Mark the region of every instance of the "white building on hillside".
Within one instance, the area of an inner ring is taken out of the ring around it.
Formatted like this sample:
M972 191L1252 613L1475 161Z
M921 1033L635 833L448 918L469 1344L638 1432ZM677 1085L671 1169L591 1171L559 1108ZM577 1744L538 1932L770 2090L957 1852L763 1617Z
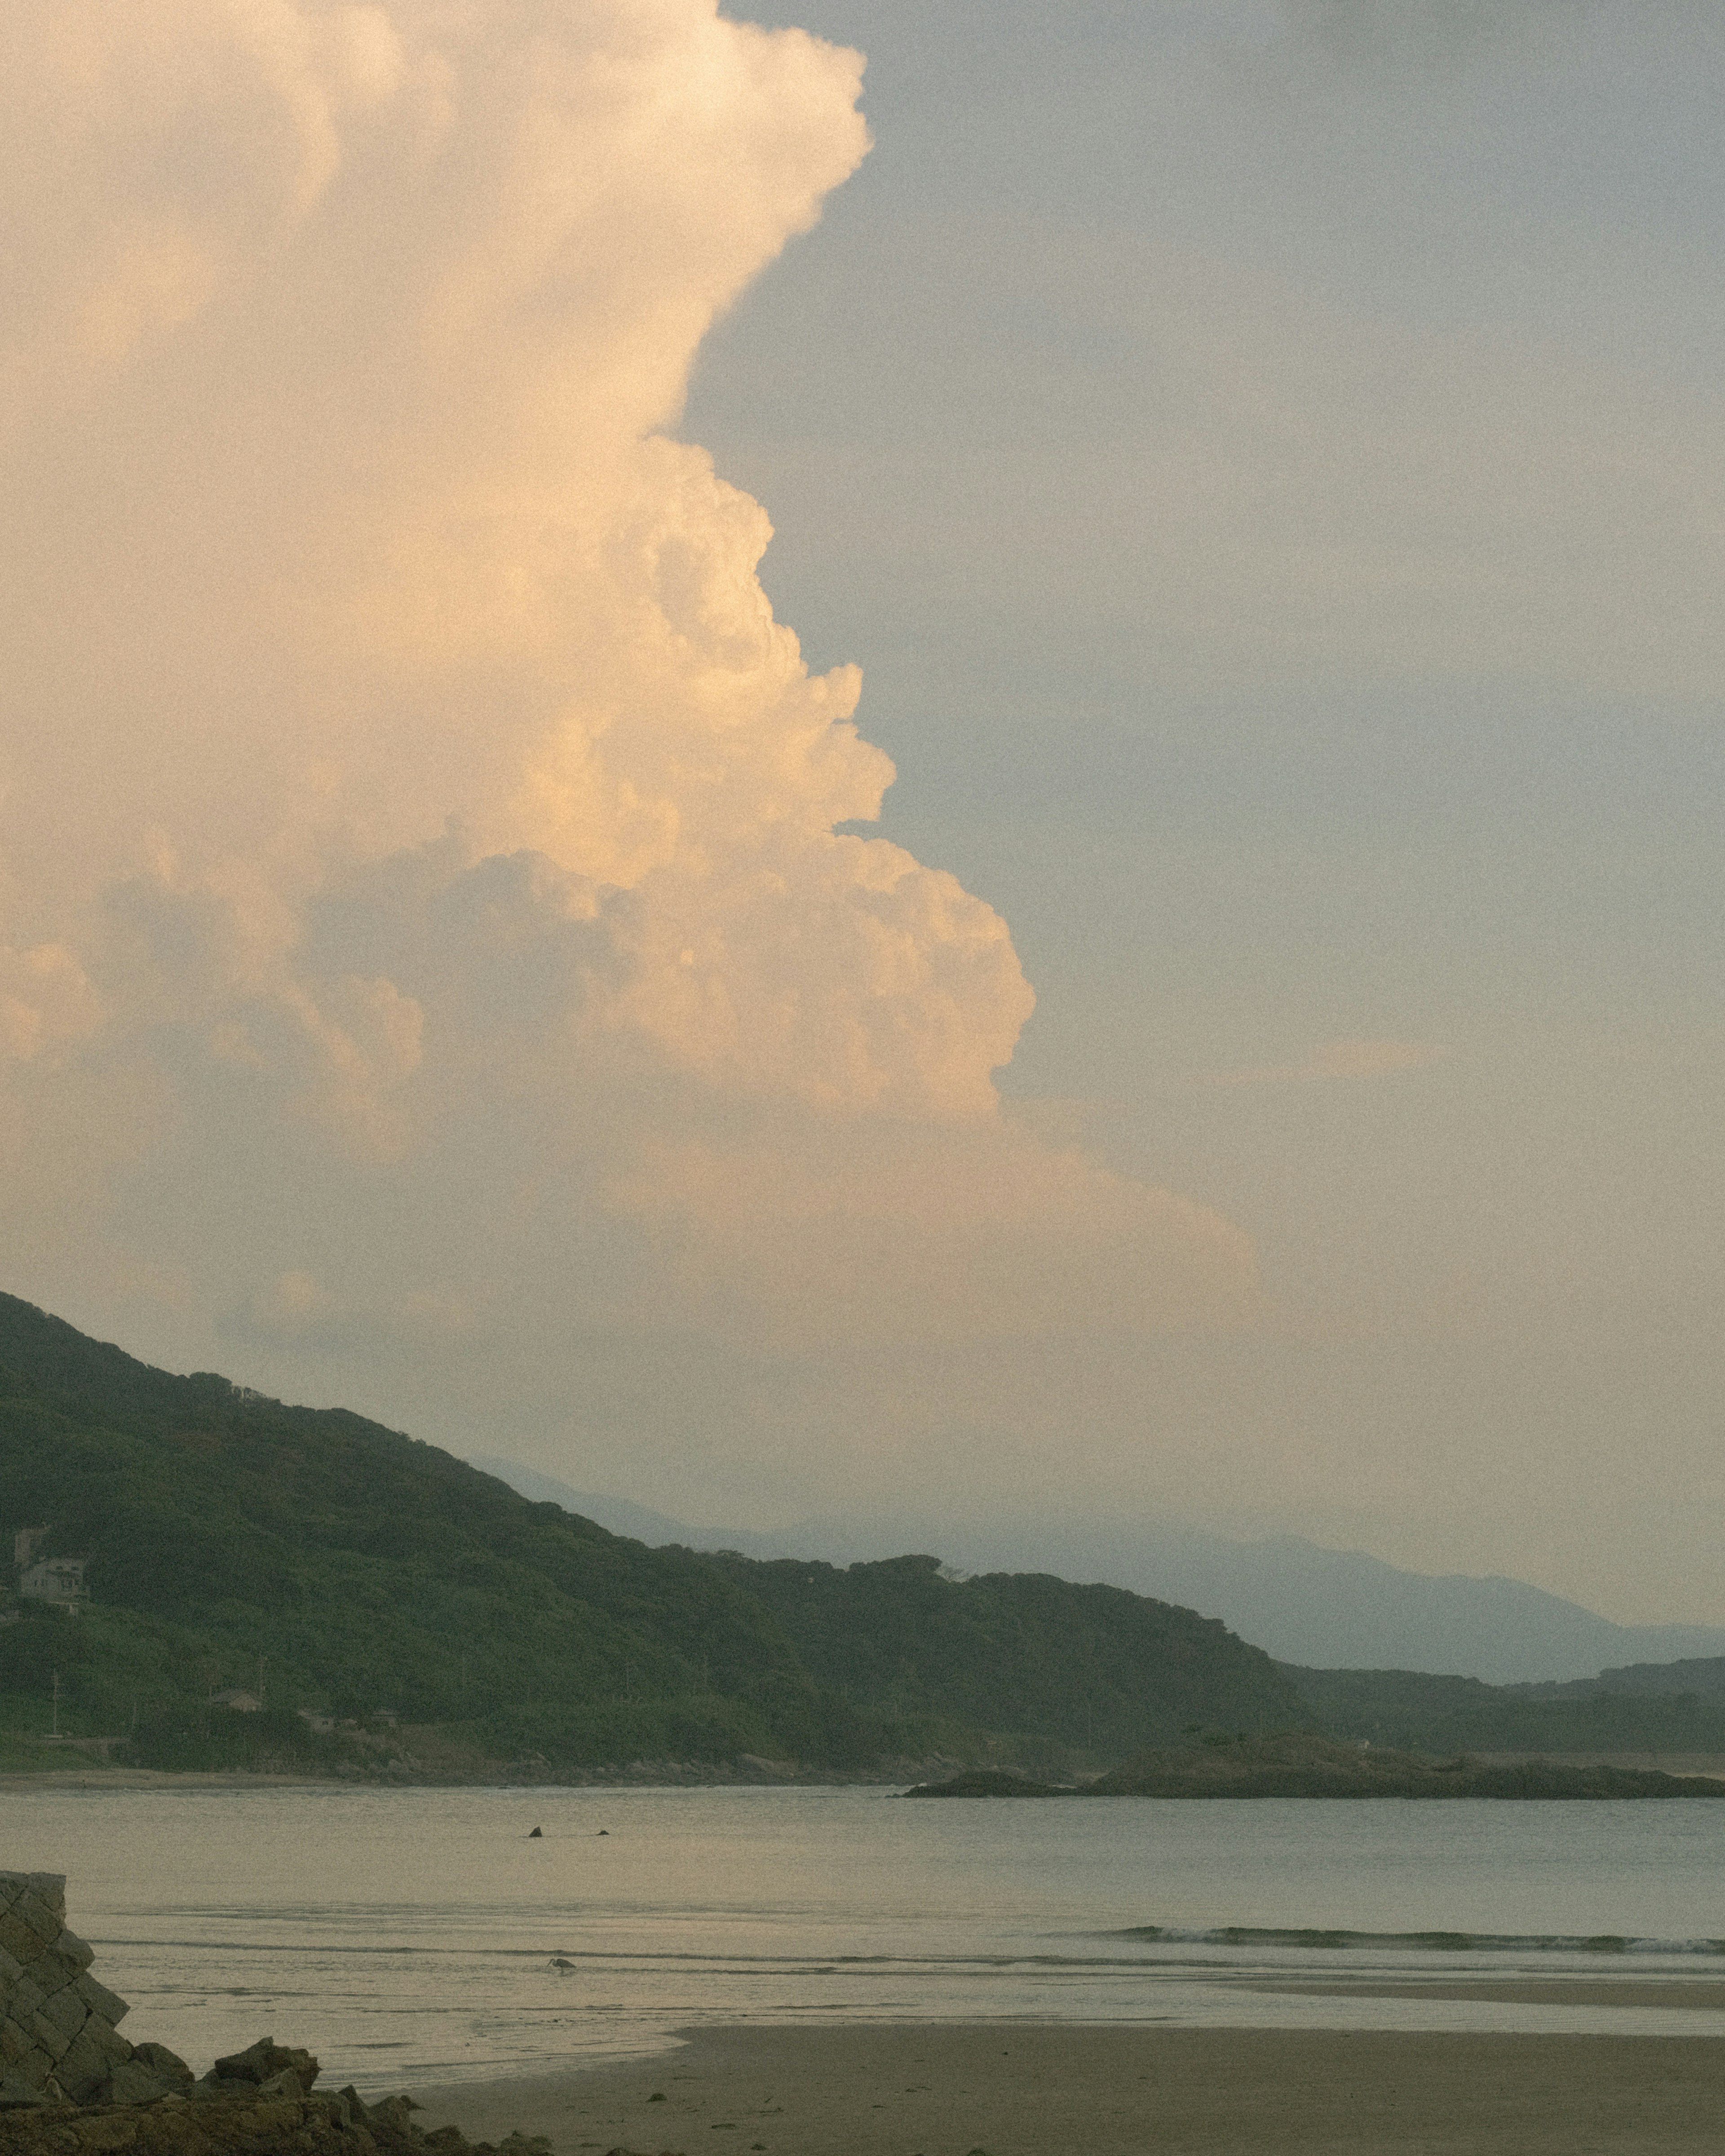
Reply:
M88 1560L82 1558L36 1558L35 1552L49 1531L46 1526L20 1530L14 1539L14 1562L18 1573L18 1591L20 1597L56 1604L74 1609L90 1596L85 1577Z

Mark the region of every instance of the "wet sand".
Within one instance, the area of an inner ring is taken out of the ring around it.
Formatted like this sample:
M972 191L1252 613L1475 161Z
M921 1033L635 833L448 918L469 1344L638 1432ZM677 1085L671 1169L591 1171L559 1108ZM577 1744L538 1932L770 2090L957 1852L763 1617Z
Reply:
M1381 2156L1405 2150L1423 2156L1697 2156L1725 2149L1725 2046L1715 2038L1193 2029L1008 2024L705 2028L657 2058L551 2076L419 2091L424 2127L457 2123L471 2137L495 2140L512 2130L548 2135L558 2156L614 2150L793 2156Z
M1685 2010L1725 2013L1725 1980L1705 1979L1517 1978L1253 1978L1237 1988L1257 1993L1340 1998L1448 1999L1613 2009Z

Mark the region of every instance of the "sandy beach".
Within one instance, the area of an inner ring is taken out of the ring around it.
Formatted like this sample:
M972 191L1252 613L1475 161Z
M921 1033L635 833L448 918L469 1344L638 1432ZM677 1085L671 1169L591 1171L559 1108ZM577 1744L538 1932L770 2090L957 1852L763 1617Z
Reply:
M420 2092L425 2127L455 2123L471 2136L495 2139L512 2130L548 2135L558 2156L587 2151L693 2152L729 2148L771 2156L1132 2156L1153 2149L1207 2156L1286 2156L1286 2152L1443 2152L1443 2156L1592 2156L1592 2152L1716 2152L1725 2144L1725 2050L1708 2038L1161 2029L1121 2025L924 2025L706 2028L657 2059L563 2075Z

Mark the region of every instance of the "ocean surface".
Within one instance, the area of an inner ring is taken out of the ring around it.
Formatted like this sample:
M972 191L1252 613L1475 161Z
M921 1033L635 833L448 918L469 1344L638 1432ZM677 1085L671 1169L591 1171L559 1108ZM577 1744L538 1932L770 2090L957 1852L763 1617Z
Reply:
M1725 1999L1725 1804L1093 1800L1081 1804L899 1802L878 1789L0 1789L0 1866L64 1871L72 1924L97 1947L96 1974L133 2004L126 2034L165 2041L198 2066L265 2032L318 2053L329 2084L372 2089L513 2073L665 2047L677 2028L707 2021L1018 2018L1221 2025L1602 2030L1725 2035L1718 2005L1671 2006L1674 1982L1699 1999ZM1541 2002L1364 1995L1351 1986L1439 1976L1541 1979ZM1564 1993L1602 1979L1648 1992L1646 2005L1567 2001Z

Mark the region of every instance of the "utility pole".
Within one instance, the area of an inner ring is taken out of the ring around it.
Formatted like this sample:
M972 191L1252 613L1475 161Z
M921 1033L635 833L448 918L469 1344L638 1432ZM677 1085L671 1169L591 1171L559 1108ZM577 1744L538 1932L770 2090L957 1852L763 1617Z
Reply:
M58 1708L59 1695L59 1676L56 1669L52 1674L52 1709L51 1733L58 1737Z

